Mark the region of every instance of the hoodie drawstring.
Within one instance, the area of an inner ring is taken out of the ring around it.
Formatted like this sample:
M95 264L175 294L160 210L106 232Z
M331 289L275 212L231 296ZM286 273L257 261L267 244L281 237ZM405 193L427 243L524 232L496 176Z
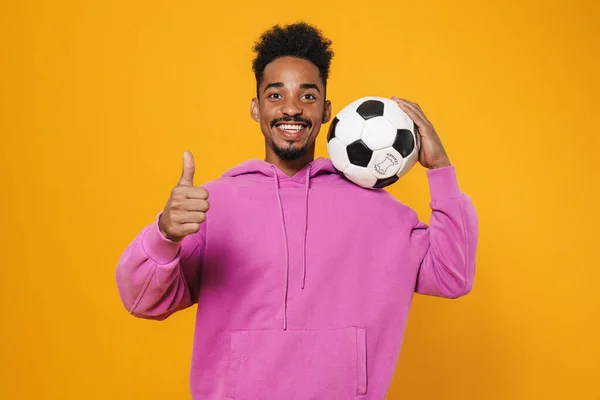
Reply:
M289 246L283 208L280 191L279 178L276 167L272 165L274 176L275 186L280 213L281 224L285 247L285 279L284 290L283 313L283 329L287 330L287 303L289 283L289 271L290 267L289 258ZM310 185L310 176L311 166L309 165L307 169L306 178L304 210L303 249L302 247L303 263L302 278L301 283L301 287L303 290L305 286L306 268L306 243L308 223L308 196Z
M303 290L305 286L306 270L306 240L307 236L308 214L308 198L310 183L310 174L311 166L309 165L307 170L306 177L305 199L304 210L304 219L303 242L303 263L302 278L301 287Z
M283 232L285 247L285 280L284 291L283 314L283 329L286 330L287 328L287 299L289 280L289 247L287 237L287 231L285 226L285 222L282 203L281 199L278 174L275 166L272 166L274 172L275 180L276 191L280 212L281 224Z

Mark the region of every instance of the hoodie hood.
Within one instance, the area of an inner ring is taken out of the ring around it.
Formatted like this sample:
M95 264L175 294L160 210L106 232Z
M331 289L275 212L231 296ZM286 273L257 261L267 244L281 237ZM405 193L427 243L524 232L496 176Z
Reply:
M273 164L267 162L262 160L255 159L246 161L224 173L222 177L236 177L245 175L258 180L271 181L276 177L281 181L292 181L300 183L306 182L307 179L312 179L323 175L340 174L333 165L331 161L327 158L320 157L310 162L306 165L293 176L290 177Z
M291 177L286 174L275 165L264 161L255 159L246 161L226 172L222 177L237 177L246 176L251 179L262 181L266 183L272 182L273 188L276 195L277 203L273 205L274 209L279 215L285 253L285 258L282 262L283 266L283 330L287 330L287 304L289 285L289 277L290 263L288 234L285 222L284 210L280 191L282 184L304 184L303 210L298 210L297 213L302 212L304 224L301 254L302 254L302 262L301 289L305 288L307 270L306 261L306 239L308 228L308 204L311 181L339 173L328 158L318 158L309 163Z

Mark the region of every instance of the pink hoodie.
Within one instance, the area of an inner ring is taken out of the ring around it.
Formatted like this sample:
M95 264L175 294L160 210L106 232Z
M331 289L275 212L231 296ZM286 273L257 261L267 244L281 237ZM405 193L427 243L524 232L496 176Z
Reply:
M385 399L399 355L413 292L454 299L467 294L473 286L478 229L477 214L468 196L460 192L453 166L428 171L432 210L430 227L419 221L415 212L383 190L368 190L351 183L335 170L329 159L319 158L306 166L293 177L289 177L272 164L257 160L247 161L227 172L221 178L203 185L209 191L211 208L199 233L187 237L180 243L170 242L159 233L156 221L142 230L125 251L118 264L116 278L122 300L128 311L137 317L162 320L177 311L198 303L190 379L191 392L194 399L300 399Z

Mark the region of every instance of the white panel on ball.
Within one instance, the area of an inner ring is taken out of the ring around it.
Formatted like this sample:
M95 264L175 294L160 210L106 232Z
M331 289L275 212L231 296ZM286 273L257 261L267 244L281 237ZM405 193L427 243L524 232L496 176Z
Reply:
M404 158L403 163L403 164L397 174L399 178L408 173L417 162L418 160L419 152L415 149L408 157Z
M374 186L377 180L366 168L350 164L343 172L346 177L351 181L363 187L369 188Z
M387 119L395 126L399 129L406 129L413 130L414 124L412 120L398 105L397 103L392 100L384 99L386 100L384 110L384 117Z
M362 130L364 125L365 120L356 113L354 113L343 117L336 125L336 137L346 146L360 139Z
M327 149L334 167L340 171L343 171L350 163L347 152L346 147L337 137L333 137L327 144Z
M388 178L398 173L402 168L404 161L402 157L393 147L390 147L385 149L375 151L372 156L367 168L372 175L379 179L383 179Z
M367 120L364 124L361 136L363 141L370 149L375 150L384 149L393 145L396 137L397 130L385 117L375 117Z

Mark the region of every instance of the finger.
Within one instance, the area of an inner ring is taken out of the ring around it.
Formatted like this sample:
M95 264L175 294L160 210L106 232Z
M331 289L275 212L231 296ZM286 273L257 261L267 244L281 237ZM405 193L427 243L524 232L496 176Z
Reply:
M401 99L397 98L398 99L400 103L404 104L409 108L415 112L425 124L432 125L421 108L417 103L412 102L405 99Z
M406 99L403 99L396 96L392 96L392 98L393 100L402 102L408 104L421 111L422 111L420 107L417 103L412 102Z
M180 236L185 236L196 233L200 230L201 223L198 223L194 222L192 223L188 223L181 225L180 230Z
M413 102L406 99L403 100L414 108L422 112L422 110L419 105L419 104Z
M200 199L207 200L209 196L208 192L205 188L201 187L191 186L187 186L178 186L174 189L174 193L178 193L179 195L183 194L184 197L188 199Z
M186 196L190 199L199 199L206 200L209 198L209 194L207 190L205 188L201 187L188 187L186 191Z
M419 114L423 114L422 116L424 117L424 115L422 111L418 105L405 99L399 98L395 96L392 98L397 102L399 106L404 106L409 108L415 112Z
M189 199L181 206L187 211L194 211L205 212L209 210L210 206L209 202L207 200L201 199Z
M195 164L193 156L190 151L185 151L183 157L183 167L182 174L179 181L178 185L189 186L193 186L193 180L195 169Z
M401 109L409 115L409 116L415 123L420 129L424 128L428 123L420 111L413 105L409 102L403 99L398 98L394 96L392 99L396 102Z
M192 223L201 223L205 221L206 219L206 214L205 212L187 211L189 212L181 213L181 214L177 219L177 223L178 223L183 226Z

